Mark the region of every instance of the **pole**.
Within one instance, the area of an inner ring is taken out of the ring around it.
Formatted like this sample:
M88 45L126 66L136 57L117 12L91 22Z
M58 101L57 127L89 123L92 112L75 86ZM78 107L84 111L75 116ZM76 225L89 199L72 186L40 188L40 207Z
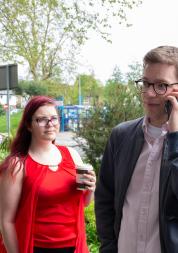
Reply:
M9 100L10 102L9 89L9 65L6 65L6 80L7 94L7 107L8 105L7 112L7 128L8 136L10 139L10 104Z
M78 85L79 93L78 91L79 99L79 106L83 105L82 104L81 89L81 78L79 74L78 81ZM80 111L81 113L80 108L78 108L77 111L77 130L79 130L80 124Z
M78 104L81 105L82 104L81 93L81 78L79 74L78 81Z

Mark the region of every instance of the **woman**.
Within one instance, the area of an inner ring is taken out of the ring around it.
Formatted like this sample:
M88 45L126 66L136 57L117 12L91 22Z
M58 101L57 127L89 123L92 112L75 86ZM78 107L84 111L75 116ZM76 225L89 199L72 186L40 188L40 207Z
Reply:
M11 146L10 154L0 166L1 183L0 186L0 201L1 205L0 228L2 236L2 242L0 246L0 252L15 253L44 253L48 252L53 253L88 253L86 241L84 218L84 206L88 205L92 199L96 180L95 175L93 171L85 175L85 182L88 186L86 191L82 191L76 190L76 175L75 164L81 164L82 160L77 152L71 148L55 145L54 141L59 130L59 125L58 114L55 107L55 102L50 98L43 96L36 96L31 99L26 106L15 138Z

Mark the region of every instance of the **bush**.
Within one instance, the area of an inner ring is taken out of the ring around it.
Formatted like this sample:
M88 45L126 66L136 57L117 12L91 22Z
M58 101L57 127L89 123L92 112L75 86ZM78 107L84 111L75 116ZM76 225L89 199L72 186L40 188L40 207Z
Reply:
M6 151L4 151L0 149L0 162L4 160L8 154L8 152Z
M41 95L47 95L47 88L41 83L43 82L38 81L34 81L32 80L28 81L24 80L20 80L22 81L19 81L18 86L15 90L16 94L19 95L25 95L25 94L30 96Z
M3 134L3 139L1 143L0 144L0 151L5 152L9 152L10 146L12 142L13 136L11 133L10 136L4 135Z
M0 116L3 115L5 115L5 110L4 110L2 105L0 103Z
M100 166L102 157L106 143L113 127L122 122L133 119L139 117L143 115L143 110L139 100L137 92L131 87L124 85L120 85L117 89L117 96L113 99L112 103L106 102L105 106L99 105L92 110L89 118L83 120L82 126L77 133L77 137L76 142L77 141L84 151L88 162L92 164L95 169L97 175ZM79 140L83 140L84 138L85 142Z
M99 251L99 243L96 231L96 225L94 211L94 202L92 202L89 206L85 208L85 216L86 228L87 238L87 242L89 249L90 253L98 253Z
M10 146L14 137L14 134L10 134L10 136L7 136L7 134L1 134L2 138L3 138L1 143L0 144L0 161L4 160L8 154L10 149Z

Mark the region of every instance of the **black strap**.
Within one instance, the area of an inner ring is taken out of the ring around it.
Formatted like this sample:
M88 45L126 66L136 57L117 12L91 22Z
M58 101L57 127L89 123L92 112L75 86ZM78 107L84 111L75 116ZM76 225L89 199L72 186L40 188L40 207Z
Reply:
M75 249L75 247L59 248L46 248L34 247L34 252L32 253L74 253Z

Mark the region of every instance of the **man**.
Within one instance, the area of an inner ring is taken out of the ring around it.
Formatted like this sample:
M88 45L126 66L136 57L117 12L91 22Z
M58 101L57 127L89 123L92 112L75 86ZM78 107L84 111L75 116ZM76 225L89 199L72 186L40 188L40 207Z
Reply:
M109 139L105 150L99 175L95 196L95 204L97 231L101 242L100 253L178 253L178 103L176 99L178 96L178 48L169 46L164 46L153 49L144 56L144 65L143 76L136 83L139 88L145 112L145 117L120 124L114 128Z

